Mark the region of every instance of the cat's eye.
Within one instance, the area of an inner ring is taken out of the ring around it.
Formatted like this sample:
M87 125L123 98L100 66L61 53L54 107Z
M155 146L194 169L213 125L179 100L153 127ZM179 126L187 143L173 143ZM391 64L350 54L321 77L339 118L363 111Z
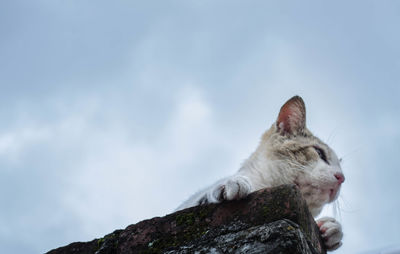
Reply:
M325 153L324 150L323 150L320 148L316 146L314 146L314 148L318 154L321 159L328 164L330 163L328 161Z

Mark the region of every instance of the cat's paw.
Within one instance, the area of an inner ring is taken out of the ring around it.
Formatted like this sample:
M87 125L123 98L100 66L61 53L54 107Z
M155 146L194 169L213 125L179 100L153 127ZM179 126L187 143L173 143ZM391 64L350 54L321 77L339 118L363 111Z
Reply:
M338 248L342 245L341 241L343 237L342 228L339 222L337 222L334 218L328 217L324 217L316 221L319 228L322 238L326 247L328 251L336 250Z
M233 177L229 178L221 185L214 191L214 196L218 201L231 200L236 200L241 199L247 196L251 191L251 186L247 178L240 176L235 176L237 177Z

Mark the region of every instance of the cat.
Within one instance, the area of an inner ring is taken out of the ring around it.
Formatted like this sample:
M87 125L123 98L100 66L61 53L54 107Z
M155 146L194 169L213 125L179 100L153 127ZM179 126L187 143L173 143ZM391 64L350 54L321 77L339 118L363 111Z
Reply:
M281 107L277 120L262 136L261 140L256 150L242 165L237 173L229 177L222 179L205 189L195 194L177 208L177 210L208 203L217 203L227 200L241 199L250 193L268 187L272 187L284 184L295 184L302 194L312 215L316 217L321 211L324 205L337 199L341 186L345 179L340 166L340 161L334 151L326 144L312 134L306 127L306 111L303 99L298 96L294 96ZM341 247L343 234L341 224L333 218L325 217L317 220L317 224L319 228L327 250L331 251Z

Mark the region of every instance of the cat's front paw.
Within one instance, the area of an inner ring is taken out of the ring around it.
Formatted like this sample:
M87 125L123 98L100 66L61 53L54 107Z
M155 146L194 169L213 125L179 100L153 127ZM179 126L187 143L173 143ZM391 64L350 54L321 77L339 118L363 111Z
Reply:
M236 200L241 199L247 196L251 191L251 186L247 178L240 176L236 176L238 177L233 177L229 178L221 185L214 191L214 196L218 201L229 200Z
M336 250L338 248L342 245L341 241L343 237L342 228L339 222L338 222L333 218L328 217L324 217L316 221L319 228L322 238L326 247L328 251Z

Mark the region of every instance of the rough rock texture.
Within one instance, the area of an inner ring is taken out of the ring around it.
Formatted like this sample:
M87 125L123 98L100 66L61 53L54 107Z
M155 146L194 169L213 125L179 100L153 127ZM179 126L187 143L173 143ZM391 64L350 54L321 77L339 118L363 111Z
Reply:
M307 238L303 233L298 225L289 220L284 219L267 224L246 228L246 225L234 225L220 229L210 234L211 237L200 238L198 241L187 246L181 246L176 249L165 252L168 253L234 253L240 254L241 253L301 253L314 254L319 253L313 247L309 245Z
M158 217L129 226L124 230L118 230L100 239L96 239L90 242L82 243L75 243L47 252L52 254L94 253L98 254L141 253L292 253L308 253L312 254L325 253L317 225L308 210L306 204L297 188L292 185L284 185L274 188L267 188L251 194L243 200L224 202L220 204L211 204L190 208L170 214L164 217Z

